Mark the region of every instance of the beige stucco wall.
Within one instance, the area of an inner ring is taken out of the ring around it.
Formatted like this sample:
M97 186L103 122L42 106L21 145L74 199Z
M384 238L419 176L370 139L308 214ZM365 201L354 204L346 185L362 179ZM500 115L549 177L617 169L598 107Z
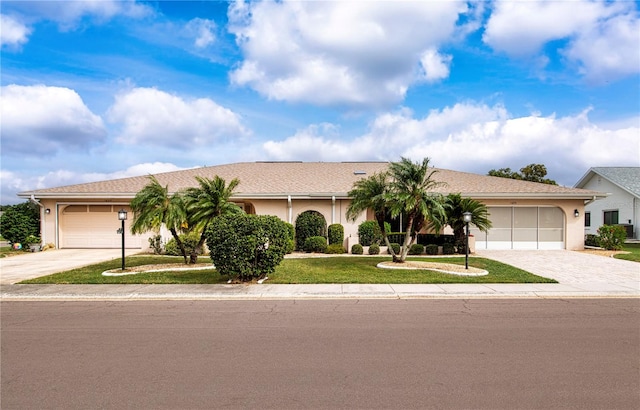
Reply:
M242 201L250 203L255 207L256 214L263 215L274 215L285 221L295 224L296 217L303 212L310 210L319 211L325 218L328 225L332 223L339 223L344 226L345 236L345 248L349 249L351 245L358 242L357 233L358 225L367 219L366 213L361 214L354 223L346 220L346 211L350 201L346 199L321 198L317 199L301 199L291 198L290 206L287 198L281 199L266 199L246 200ZM565 249L576 250L584 249L584 201L580 199L576 200L530 199L511 199L475 198L490 206L557 206L564 212L566 224L565 228ZM55 243L58 247L60 242L56 242L56 210L62 208L61 204L76 203L87 203L121 205L126 205L126 201L118 200L109 201L101 200L91 201L83 200L71 201L67 200L59 202L49 199L44 199L40 201L43 206L41 212L41 228L44 243ZM141 236L141 244L144 249L148 249L148 240L154 233L150 232ZM170 237L167 231L162 231L163 236L167 241ZM576 208L581 215L576 219L573 213ZM52 211L48 214L44 213L47 208Z

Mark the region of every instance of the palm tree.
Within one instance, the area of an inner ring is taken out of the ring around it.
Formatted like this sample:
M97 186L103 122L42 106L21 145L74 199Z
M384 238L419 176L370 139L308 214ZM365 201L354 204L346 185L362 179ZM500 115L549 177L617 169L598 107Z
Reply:
M387 207L388 177L388 173L375 173L369 177L361 179L355 182L351 191L347 194L351 198L351 202L347 209L346 216L349 221L355 221L360 214L369 209L373 210L375 219L380 227L383 237L387 237L384 225L386 217L388 211Z
M418 232L425 226L429 226L439 231L445 220L444 199L441 194L431 192L444 184L434 179L435 169L429 167L429 158L424 158L421 163L415 163L408 159L403 157L400 162L390 163L389 173L392 180L389 186L389 191L386 195L392 217L397 217L401 214L406 214L405 237L399 257L391 250L394 262L404 262L410 247L413 243ZM391 248L388 240L385 236L386 245Z
M444 206L445 208L447 224L454 230L455 243L464 243L465 238L465 234L464 230L466 225L463 218L464 212L470 212L472 216L471 224L475 226L482 232L487 232L492 226L491 222L488 218L488 209L483 203L468 197L463 197L459 194L450 194L446 197Z
M185 225L187 218L186 208L181 193L170 194L167 186L163 187L158 181L155 176L150 175L148 184L140 191L136 195L130 204L134 214L134 219L131 228L132 234L142 233L152 230L158 231L163 224L168 228L182 253L185 263L187 263L187 257L185 248L183 243L179 237L178 232Z
M239 185L240 181L236 178L230 181L228 186L223 178L216 176L212 179L204 178L196 176L199 186L185 190L184 195L190 223L190 229L196 229L201 232L199 241L192 251L190 257L190 263L196 263L198 251L200 251L206 239L206 231L213 218L222 215L243 213L242 208L229 201L234 192L235 188Z

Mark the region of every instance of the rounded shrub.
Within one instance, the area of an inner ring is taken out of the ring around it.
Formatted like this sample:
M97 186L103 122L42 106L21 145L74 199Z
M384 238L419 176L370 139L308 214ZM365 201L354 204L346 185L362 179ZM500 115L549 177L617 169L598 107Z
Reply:
M425 246L425 248L426 254L431 255L437 255L438 253L438 245L436 244L429 244Z
M420 255L424 253L424 246L420 244L412 244L408 252L409 255Z
M400 252L401 248L400 244L396 243L390 243L391 247L396 255L398 255ZM387 253L390 254L391 254L390 250L388 248Z
M325 237L321 236L313 236L306 239L303 248L305 252L325 253L327 246L327 242Z
M362 255L363 253L363 246L360 244L353 244L351 248L351 254L358 255Z
M360 244L364 246L369 246L380 241L382 237L379 225L376 221L370 220L361 223L358 227L358 235Z
M625 228L619 225L602 225L598 230L598 236L599 234L598 242L599 246L605 249L610 250L617 250L622 249L624 243L626 239L626 232Z
M598 240L598 236L593 234L586 234L585 237L585 246L599 247Z
M328 239L330 245L337 244L342 245L344 241L344 227L340 224L331 224L328 228Z
M444 243L443 246L443 254L446 255L450 255L455 254L456 249L454 245L450 243Z
M331 244L326 247L325 253L328 254L344 254L345 252L343 245L339 244Z
M307 238L315 236L320 236L326 238L327 225L324 216L320 213L316 211L306 211L297 216L295 227L295 233L296 249L304 249L304 245Z
M369 255L377 255L380 253L380 249L379 245L374 243L370 245L368 251Z
M242 214L238 215L221 216L214 218L206 233L207 241L212 261L220 274L229 276L243 282L264 278L268 274L273 273L285 255L289 238L289 231L284 222L275 216Z

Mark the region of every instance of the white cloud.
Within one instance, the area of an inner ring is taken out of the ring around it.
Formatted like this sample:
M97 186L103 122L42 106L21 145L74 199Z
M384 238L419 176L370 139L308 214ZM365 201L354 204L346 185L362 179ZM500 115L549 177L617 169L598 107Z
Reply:
M420 63L424 72L424 77L427 82L432 82L447 78L449 75L449 65L453 57L449 55L442 55L432 48L424 52L420 60Z
M26 155L52 155L61 150L76 149L86 149L95 144L105 140L107 133L101 118L92 113L75 91L67 88L39 85L31 86L9 85L1 88L2 96L0 107L2 134L2 146L4 153L18 153Z
M188 22L185 27L186 32L192 37L195 38L194 45L198 48L203 48L207 47L215 42L216 38L215 32L216 26L215 22L212 20L203 19L199 18L195 18Z
M19 47L28 41L28 37L31 33L31 29L17 19L11 16L0 14L0 47Z
M542 163L548 166L550 177L568 185L573 185L588 168L594 166L610 166L637 165L640 152L640 118L635 119L635 127L628 124L621 128L605 128L590 121L587 110L577 115L558 118L554 115L544 117L537 114L513 118L502 105L490 107L483 104L465 103L433 111L422 118L415 118L409 110L384 114L377 117L366 134L347 140L336 134L331 126L310 127L283 141L269 141L262 146L268 158L279 160L396 160L402 156L418 159L425 157L432 157L433 164L438 167L484 174L492 168L510 167L516 169L531 163Z
M240 0L229 7L229 31L235 35L245 59L229 76L235 85L248 86L271 99L328 104L384 105L402 100L411 85L425 78L419 67L426 68L426 79L431 80L447 78L450 57L437 54L438 47L450 40L461 27L456 26L459 16L471 10L464 2L331 2L267 1L248 4Z
M118 140L123 143L130 144L142 143L163 145L178 148L189 148L195 146L206 146L220 140L235 139L247 136L249 132L241 123L241 119L239 115L207 98L186 100L181 97L153 88L134 88L117 95L115 103L109 110L107 116L110 122L122 125Z
M580 71L590 80L601 81L615 79L625 75L640 72L640 22L634 2L618 2L578 0L579 1L532 1L528 2L502 1L496 2L491 15L486 24L483 40L494 49L518 57L530 57L540 53L547 44L553 41L562 41L559 51L580 67ZM537 61L549 61L545 57Z

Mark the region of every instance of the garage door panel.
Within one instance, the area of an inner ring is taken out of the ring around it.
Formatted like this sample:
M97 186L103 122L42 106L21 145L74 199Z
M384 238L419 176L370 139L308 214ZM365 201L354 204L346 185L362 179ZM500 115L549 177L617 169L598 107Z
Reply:
M65 248L121 248L121 236L118 232L121 226L121 222L117 216L117 211L122 207L107 205L72 205L63 209L60 220L60 247ZM126 220L125 225L125 248L141 249L141 237L130 233L131 220Z

